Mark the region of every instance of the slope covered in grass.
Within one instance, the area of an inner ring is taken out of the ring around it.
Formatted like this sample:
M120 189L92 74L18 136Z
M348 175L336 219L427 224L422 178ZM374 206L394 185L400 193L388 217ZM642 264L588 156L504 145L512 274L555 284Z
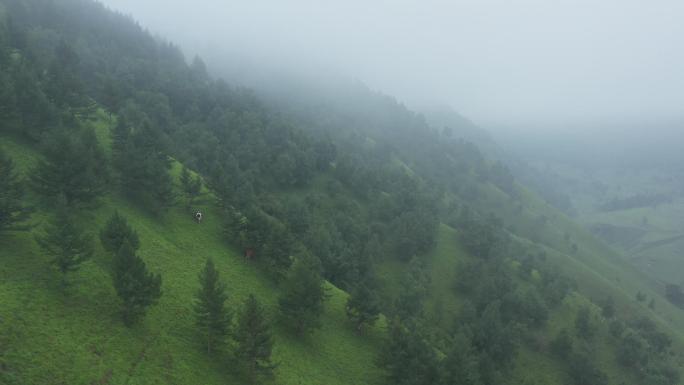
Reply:
M278 288L251 263L229 248L223 239L220 220L211 198L199 207L205 212L205 220L199 226L185 209L176 206L160 218L150 217L138 208L115 196L107 196L96 210L81 213L82 223L95 235L115 209L119 211L139 233L141 240L140 254L152 272L161 273L163 295L158 305L151 308L143 323L131 329L124 327L118 313L119 305L109 274L111 257L98 245L95 257L72 277L72 285L64 290L59 286L59 278L33 239L35 231L4 235L0 240L0 247L3 263L0 269L0 301L2 305L0 361L7 376L18 384L87 384L91 383L130 384L211 384L240 383L239 377L232 376L233 365L227 354L207 357L199 342L192 311L193 296L198 287L197 276L206 258L212 257L228 287L230 308L236 309L248 294L254 293L267 307L271 317L275 322ZM353 332L344 312L346 294L329 284L329 295L321 329L304 339L290 337L286 331L276 328L274 358L278 365L276 381L283 384L362 384L376 381L378 373L373 364L381 326L361 336ZM2 138L0 144L17 162L24 174L32 165L37 154L31 149L8 138ZM46 217L37 213L32 220L38 226Z

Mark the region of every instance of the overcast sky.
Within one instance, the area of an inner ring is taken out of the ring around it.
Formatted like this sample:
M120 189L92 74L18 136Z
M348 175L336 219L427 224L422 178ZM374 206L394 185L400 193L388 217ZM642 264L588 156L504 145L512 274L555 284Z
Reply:
M476 122L485 125L552 125L559 122L615 121L672 119L684 117L684 1L678 0L382 0L309 1L299 0L143 0L103 0L110 7L131 15L151 31L179 43L188 54L198 53L212 61L208 52L214 50L255 63L278 65L297 65L311 71L330 69L361 80L370 86L407 102L445 102Z

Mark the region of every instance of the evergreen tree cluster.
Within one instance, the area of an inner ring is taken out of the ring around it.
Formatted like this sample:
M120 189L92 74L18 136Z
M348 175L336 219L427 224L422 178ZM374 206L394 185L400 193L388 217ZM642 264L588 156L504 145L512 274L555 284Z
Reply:
M224 350L231 340L233 347L231 356L238 365L238 367L249 384L257 384L263 379L271 378L276 365L271 362L271 355L274 343L270 323L264 309L254 295L250 295L244 302L234 322L233 312L225 305L228 297L226 284L221 281L219 273L212 260L208 259L199 276L200 288L197 292L194 304L194 309L197 327L206 345L207 354L214 354L220 350Z
M124 322L127 326L131 326L139 321L145 314L148 308L158 302L162 294L161 287L161 276L149 272L144 261L136 252L141 245L136 231L128 224L126 219L117 212L115 212L100 232L100 240L104 249L112 255L112 272L113 286L122 303L121 313Z

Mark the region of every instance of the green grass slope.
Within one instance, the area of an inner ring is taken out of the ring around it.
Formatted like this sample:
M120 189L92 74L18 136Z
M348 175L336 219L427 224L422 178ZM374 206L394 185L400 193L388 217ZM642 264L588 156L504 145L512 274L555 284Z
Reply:
M250 292L265 304L274 319L277 309L278 288L251 264L224 243L218 210L210 202L201 206L206 218L199 226L183 208L175 207L161 218L153 218L116 196L109 196L96 210L82 213L82 222L95 235L115 209L126 216L141 238L140 254L152 272L161 273L163 294L159 304L151 308L143 322L132 329L124 327L118 314L119 304L109 276L110 257L98 245L95 257L73 276L73 285L65 290L60 289L58 273L51 269L47 258L36 245L31 232L11 234L0 238L0 365L6 377L20 384L212 384L240 383L240 379L231 374L232 369L227 354L209 358L204 353L194 326L192 307L193 296L198 287L197 276L206 258L212 257L228 286L230 306L235 309ZM276 382L282 384L363 384L376 382L380 374L374 366L381 325L361 336L355 334L348 323L344 310L346 294L331 285L321 328L304 340L296 339L276 327L274 361L278 363ZM8 138L0 138L0 144L16 161L24 175L38 156L32 149ZM34 215L32 221L37 224L46 219L41 215Z

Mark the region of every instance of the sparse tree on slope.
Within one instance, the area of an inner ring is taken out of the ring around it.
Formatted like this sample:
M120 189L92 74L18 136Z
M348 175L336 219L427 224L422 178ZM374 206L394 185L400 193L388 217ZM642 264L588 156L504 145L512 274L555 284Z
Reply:
M237 345L235 356L240 363L250 384L256 384L260 377L271 377L276 366L271 361L271 356L273 345L273 340L270 325L266 318L264 310L255 297L251 294L244 304L244 306L239 316L235 338Z
M326 297L324 285L324 281L320 274L320 263L314 257L306 256L296 260L291 266L286 278L279 301L279 305L282 317L285 323L294 330L298 334L302 334L320 326L320 317L323 312L324 302Z
M107 222L105 226L100 232L100 237L101 243L104 249L111 253L116 254L126 240L129 244L136 251L140 245L139 238L136 231L129 225L125 217L121 216L116 210Z
M46 160L40 160L31 175L31 181L35 191L41 195L49 202L54 202L55 198L63 195L66 205L89 204L105 193L108 175L108 171L104 154L99 146L92 130L82 130L77 134L60 129L45 141L46 145L45 150Z
M117 294L123 302L122 314L124 322L129 327L144 316L147 308L152 305L156 304L161 296L161 276L149 273L144 262L140 257L136 255L134 250L128 241L125 241L118 252L114 260L114 268L113 281Z
M40 247L52 258L51 262L62 274L63 283L66 283L66 274L78 270L81 264L92 256L92 238L88 235L83 233L77 226L74 219L70 215L66 208L61 208L57 213L54 219L49 222L45 229L44 234L36 235L36 240Z
M227 298L225 284L220 281L219 273L216 269L212 260L208 259L203 269L199 275L199 281L201 286L196 295L196 300L194 308L197 325L205 339L207 346L207 353L211 354L212 350L221 346L229 330L232 315L225 306L225 302Z
M380 310L378 299L370 284L369 279L363 279L352 292L346 304L346 312L348 317L354 324L358 332L361 331L365 325L372 326L378 318Z

